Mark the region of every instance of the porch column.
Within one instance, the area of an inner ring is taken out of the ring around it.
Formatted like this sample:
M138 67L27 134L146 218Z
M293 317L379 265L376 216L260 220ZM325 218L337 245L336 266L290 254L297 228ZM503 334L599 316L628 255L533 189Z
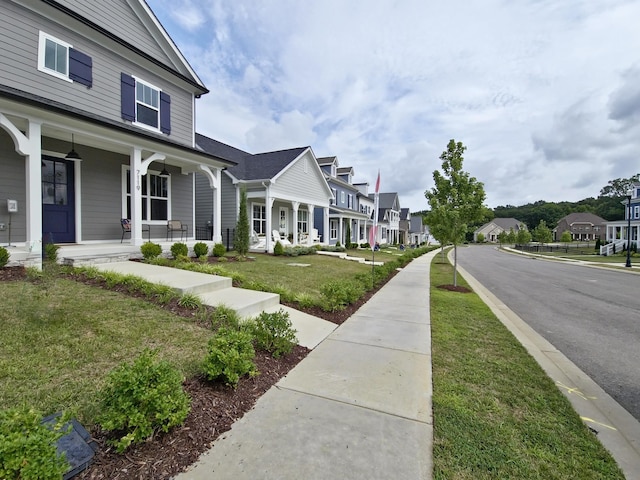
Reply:
M325 242L328 246L330 242L330 234L329 213L329 208L325 207L323 209L323 230L324 244Z
M41 140L41 122L28 119L25 134L20 131L6 116L0 113L0 125L13 139L15 150L18 154L25 156L25 177L26 201L24 206L18 208L24 208L26 219L26 245L29 251L28 264L40 269L42 265L42 212L41 173L42 163Z
M272 225L272 221L274 198L271 197L269 187L266 187L265 198L265 204L266 226L265 238L266 242L265 244L268 252L273 252L274 241L273 240Z
M131 221L131 245L140 246L143 244L142 233L142 174L142 150L137 147L133 147L130 156L130 187L131 197L130 201Z
M212 189L213 200L212 225L212 241L216 243L222 243L221 226L221 180L222 170L218 168L212 171L210 167L203 165L199 165L199 168L209 181L209 184ZM239 206L239 191L237 191L238 195L237 205Z
M299 235L297 223L299 207L300 206L300 202L292 202L293 216L292 220L293 240L292 244L297 245L299 242Z
M308 219L307 245L308 244L312 244L312 240L311 233L314 228L314 205L310 204L307 204L309 218Z

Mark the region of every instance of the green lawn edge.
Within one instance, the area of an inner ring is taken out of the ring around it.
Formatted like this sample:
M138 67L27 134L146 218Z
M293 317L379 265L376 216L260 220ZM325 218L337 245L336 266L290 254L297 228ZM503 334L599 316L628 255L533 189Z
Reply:
M609 453L581 420L568 401L542 369L475 293L458 293L442 289L437 286L452 283L453 266L437 254L431 263L431 305L434 437L433 448L433 479L625 479L623 474ZM458 274L458 285L468 286L463 278Z

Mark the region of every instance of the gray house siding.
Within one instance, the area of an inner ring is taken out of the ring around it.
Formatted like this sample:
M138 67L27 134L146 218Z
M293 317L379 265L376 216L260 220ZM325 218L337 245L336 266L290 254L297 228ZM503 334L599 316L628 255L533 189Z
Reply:
M227 228L230 232L235 228L237 221L237 215L238 207L236 199L236 189L231 180L224 172L221 176L221 226L223 238L227 239ZM251 213L250 202L247 200L247 211L249 219L251 219Z
M207 178L201 174L196 174L195 187L196 208L195 213L195 222L198 227L206 226L208 221L213 221L212 217L213 209L213 191L210 186Z
M74 0L57 0L63 5L77 12L84 17L97 24L145 52L168 64L172 64L164 51L160 48L152 36L146 28L141 28L141 23L139 17L131 8L126 0L93 1L81 2Z
M13 141L3 129L0 129L0 157L2 168L2 173L0 176L0 223L4 223L5 230L0 230L0 245L6 245L9 241L8 233L9 216L7 209L6 199L14 199L18 201L18 212L11 215L11 242L23 242L26 238L26 196L24 188L25 180L25 162L24 158L16 153Z
M20 90L63 103L117 122L124 122L121 115L121 93L120 76L121 72L136 76L168 93L171 97L171 129L170 138L189 146L193 146L193 94L168 81L172 77L153 74L143 67L64 27L50 22L44 18L11 2L1 2L0 7L0 17L6 16L8 20L0 31L0 43L8 46L0 60L0 83ZM78 82L68 82L38 70L39 30L71 44L92 58L93 88L88 88Z
M307 155L299 159L282 174L272 186L273 194L276 195L280 194L289 196L293 196L303 202L310 202L318 204L325 204L327 201L327 192L322 188L323 176L314 165L311 164L312 160Z

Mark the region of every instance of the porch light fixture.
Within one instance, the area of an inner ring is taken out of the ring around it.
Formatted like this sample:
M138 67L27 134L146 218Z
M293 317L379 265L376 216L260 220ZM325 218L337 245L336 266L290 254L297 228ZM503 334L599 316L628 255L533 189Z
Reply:
M163 164L163 169L160 173L161 176L170 176L170 173L167 171L166 166L166 160Z
M65 156L65 159L70 160L81 160L81 158L77 152L75 151L74 136L72 132L72 148L70 152Z
M626 262L625 267L632 267L630 255L631 247L631 206L632 190L627 191L627 215L628 219L627 232L627 240L626 251L627 249Z

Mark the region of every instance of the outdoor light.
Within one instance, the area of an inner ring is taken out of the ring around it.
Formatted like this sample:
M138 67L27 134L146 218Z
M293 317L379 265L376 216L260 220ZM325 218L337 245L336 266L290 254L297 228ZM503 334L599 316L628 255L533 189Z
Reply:
M631 260L630 256L631 244L631 206L632 190L627 191L627 207L628 205L627 214L628 221L627 230L627 245L626 247L627 251L626 262L625 267L631 267Z
M166 166L166 160L163 165L163 169L160 173L161 176L168 176L171 174L167 171Z
M81 158L77 152L75 150L74 140L74 136L72 132L72 148L70 152L65 156L65 159L70 160L81 160Z

